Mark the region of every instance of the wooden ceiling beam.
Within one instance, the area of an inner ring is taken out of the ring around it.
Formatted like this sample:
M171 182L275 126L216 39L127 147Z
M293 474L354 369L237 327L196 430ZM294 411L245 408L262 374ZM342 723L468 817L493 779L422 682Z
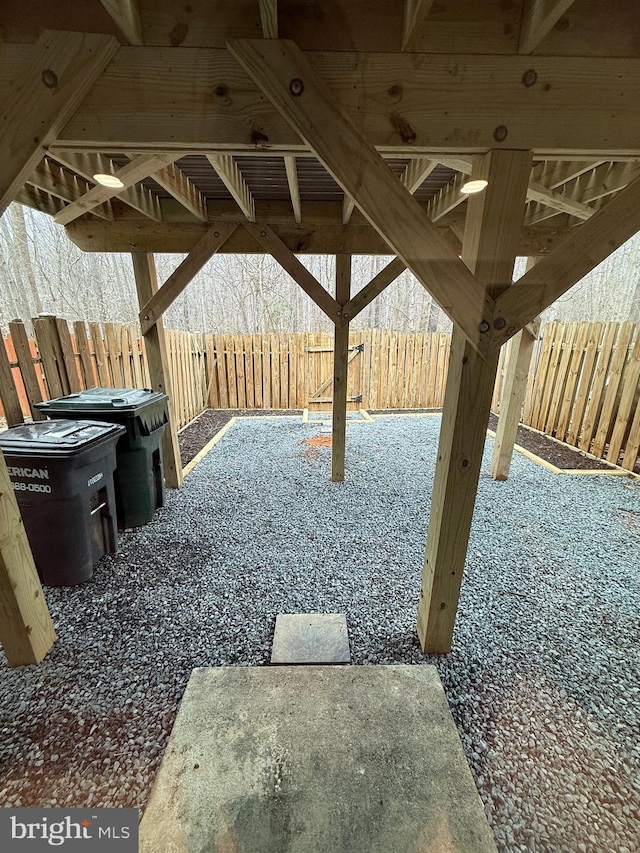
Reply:
M38 166L27 182L31 186L41 190L67 203L71 203L87 192L90 188L90 184L78 176L67 171L46 157ZM93 209L92 214L107 220L114 220L114 215L109 202ZM63 206L59 206L55 213L63 209Z
M307 144L345 192L353 199L363 214L428 290L451 319L458 323L474 348L480 347L480 325L486 312L492 312L492 300L486 300L484 290L450 246L440 235L419 204L392 172L367 139L339 108L332 94L294 43L287 41L234 40L229 42L229 49L249 75Z
M640 58L535 57L536 84L526 88L521 80L532 65L527 56L505 55L423 54L417 67L414 55L402 53L309 52L308 62L327 82L343 112L358 114L358 126L379 152L402 156L451 152L453 144L460 153L483 153L496 146L496 135L507 134L501 147L533 149L537 157L592 157L604 159L640 155L640 138L635 130L640 116ZM267 149L272 153L296 153L307 148L224 50L212 48L121 47L112 62L59 133L57 144L103 151L131 150L234 151ZM0 90L9 90L12 77L30 53L30 45L0 45ZM242 92L242 98L229 98L227 92Z
M16 196L14 201L30 208L47 214L53 217L64 208L65 204L58 196L53 196L46 191L27 183Z
M100 35L46 31L40 36L16 78L12 80L4 99L0 98L2 121L0 133L0 216L8 206L34 171L43 156L45 148L53 142L117 51L119 46L115 38Z
M93 153L55 150L55 152L50 151L48 155L64 166L81 176L94 185L93 175L98 173L115 175L119 167L109 158L104 155ZM118 192L118 199L150 219L160 220L162 216L158 197L140 183Z
M518 51L522 55L530 55L575 1L573 0L525 0L521 24Z
M102 5L117 25L120 30L132 45L144 45L142 26L138 0L101 0Z
M272 255L297 284L301 287L314 302L327 316L334 323L341 325L342 311L341 307L338 303L289 249L286 245L268 225L261 225L245 222L244 227L268 253Z
M546 161L536 164L532 170L532 180L550 189L556 189L585 173L590 172L604 162L600 160L586 162L576 161Z
M140 155L115 172L115 176L125 185L121 188L109 187L98 184L54 217L56 223L65 225L110 199L119 195L121 190L129 188L155 172L165 167L180 155L158 154L151 155Z
M259 0L261 24L264 38L269 39L278 39L278 13L277 6L278 0Z
M543 258L511 288L498 298L495 308L495 318L501 318L500 329L494 329L490 343L492 350L499 348L502 344L560 297L572 286L640 230L640 176L597 211L588 221L574 229L570 236L549 254Z
M434 0L405 0L404 7L401 51L409 51L413 50L417 39L421 35L422 29L433 4Z
M285 156L284 161L294 217L295 221L299 224L302 220L301 207L301 202L296 162L295 156Z
M139 317L142 334L146 335L201 269L220 248L238 226L231 223L218 223L207 230L202 237L187 256L159 289L155 291L151 297L140 310Z
M149 219L117 219L113 222L84 219L75 220L66 227L68 237L85 252L144 252L189 253L208 228L206 224L195 221L153 221ZM293 223L289 210L276 222L258 216L258 222L269 222L272 229L291 251L297 254L333 254L340 253L390 255L389 246L370 225L359 216L347 226L342 225L339 214L333 219L315 218L311 210L305 217L304 225ZM525 228L517 254L524 256L548 252L565 239L572 229L557 224L552 227ZM220 250L225 253L251 254L262 253L263 247L244 229L237 229ZM226 215L217 220L214 209L210 206L210 223L225 222L244 223L239 212L233 219ZM438 225L444 240L451 233L450 226ZM459 240L452 247L459 253Z
M249 222L255 222L255 202L252 194L235 160L231 155L221 154L207 154L207 159L237 203Z

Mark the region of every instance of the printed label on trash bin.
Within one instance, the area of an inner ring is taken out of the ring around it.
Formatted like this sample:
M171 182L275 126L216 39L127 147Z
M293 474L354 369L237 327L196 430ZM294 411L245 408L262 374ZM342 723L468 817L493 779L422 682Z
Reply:
M12 482L13 490L16 491L23 491L52 494L52 487L46 484L36 483Z
M22 477L40 479L49 479L49 472L47 468L35 468L12 466L8 466L8 472L10 476Z
M104 476L103 472L99 472L88 480L88 487L90 487L104 478Z
M138 853L138 834L139 812L138 808L95 808L91 809L77 808L66 809L60 808L1 808L0 813L0 848L4 853L50 851L52 847L69 851L104 853L115 851L119 853Z

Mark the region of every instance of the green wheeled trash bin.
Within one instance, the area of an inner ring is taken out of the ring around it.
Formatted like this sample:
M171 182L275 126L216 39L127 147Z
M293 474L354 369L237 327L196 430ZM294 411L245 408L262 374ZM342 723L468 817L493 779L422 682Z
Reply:
M115 445L125 429L115 424L89 421L52 421L48 420L15 427L0 433L0 442L40 579L46 585L71 586L88 580L93 574L93 566L104 554L116 552L118 540L113 474L116 464Z
M116 445L117 468L114 476L119 529L137 528L151 521L156 509L164 505L165 495L161 442L165 425L168 421L167 395L152 390L95 388L38 404L38 408L50 418L87 418L121 424L126 430Z

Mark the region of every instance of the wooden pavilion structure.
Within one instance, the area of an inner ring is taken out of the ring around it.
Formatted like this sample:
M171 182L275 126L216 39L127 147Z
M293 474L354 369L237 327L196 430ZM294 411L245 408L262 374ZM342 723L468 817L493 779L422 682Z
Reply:
M343 480L349 322L407 267L455 323L418 613L418 633L425 652L446 652L450 649L500 346L519 334L520 354L513 362L509 387L514 404L503 419L493 473L501 476L518 419L518 394L536 316L640 229L640 20L634 0L319 0L239 0L235 2L152 0L4 0L0 12L0 214L13 199L51 215L82 250L131 253L154 386L168 389L161 316L213 253L267 252L277 260L335 324L333 480ZM0 637L13 666L41 660L55 639L3 461L0 465ZM396 258L356 295L350 293L352 254L393 254ZM337 255L335 293L331 295L296 258L305 252ZM158 288L153 252L188 253L174 273ZM179 487L181 475L174 428L164 444L168 484ZM515 256L531 258L525 277L511 284ZM460 191L470 178L487 181L484 191L468 196Z

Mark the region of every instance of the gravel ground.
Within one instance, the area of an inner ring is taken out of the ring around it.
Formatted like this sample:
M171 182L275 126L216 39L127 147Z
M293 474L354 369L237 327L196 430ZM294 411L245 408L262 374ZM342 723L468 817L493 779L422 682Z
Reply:
M295 418L243 421L232 428L146 528L126 534L119 555L101 560L93 580L76 589L46 589L60 639L42 665L14 672L0 667L0 805L144 805L190 671L194 666L266 664L277 612L314 611L346 612L354 664L425 662L413 633L440 417L382 419L348 427L347 483L330 483L330 449L301 443L323 429ZM508 482L494 483L487 474L491 446L488 442L452 654L434 659L500 850L539 853L631 853L640 847L639 643L640 585L638 575L640 483L616 477L558 477L516 454Z

